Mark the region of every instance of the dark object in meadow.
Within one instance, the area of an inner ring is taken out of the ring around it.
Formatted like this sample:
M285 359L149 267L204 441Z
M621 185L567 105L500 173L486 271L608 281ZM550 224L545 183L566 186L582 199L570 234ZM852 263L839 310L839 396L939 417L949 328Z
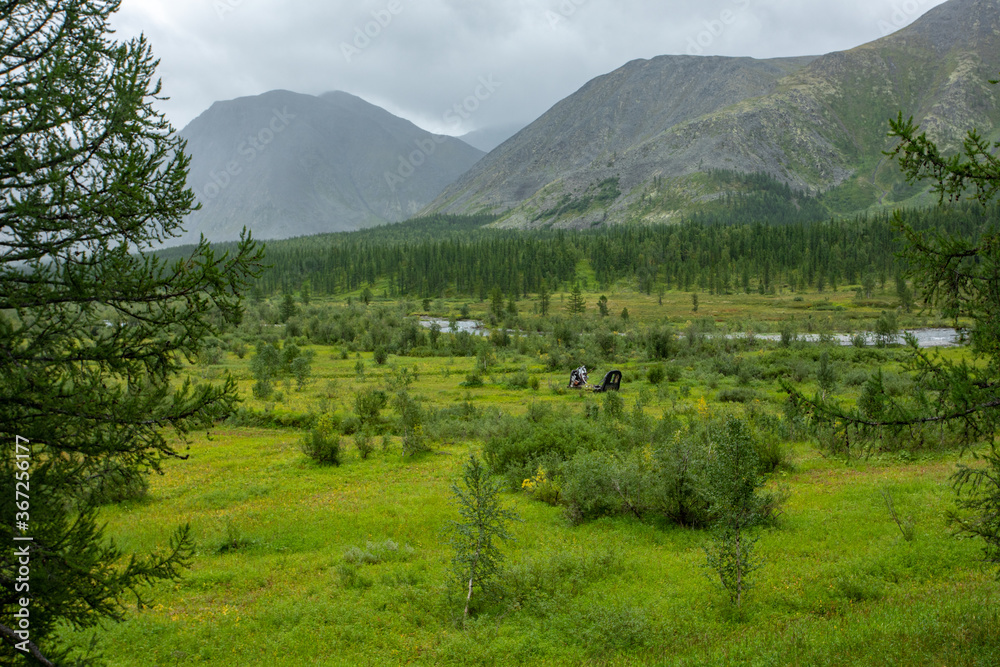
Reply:
M617 370L611 370L606 373L601 383L592 389L595 392L604 392L610 390L619 391L622 377L621 371Z
M588 380L586 366L582 365L580 367L572 371L568 388L573 388L577 389L586 387Z

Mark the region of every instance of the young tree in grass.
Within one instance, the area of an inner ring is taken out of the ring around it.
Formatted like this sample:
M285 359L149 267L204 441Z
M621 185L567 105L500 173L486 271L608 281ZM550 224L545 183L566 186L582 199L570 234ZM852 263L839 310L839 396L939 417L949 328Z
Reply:
M257 345L256 351L250 362L250 369L255 381L252 390L254 396L262 400L269 399L273 390L273 381L277 377L281 367L281 353L277 348L266 341L262 340Z
M493 583L505 556L498 546L500 542L513 539L509 531L509 523L520 520L516 513L503 507L500 495L502 485L500 481L491 479L488 472L475 455L471 455L463 467L462 484L452 484L452 495L457 505L461 520L450 524L452 538L451 544L455 552L452 562L458 579L462 584L466 597L463 619L468 617L475 590L488 591Z
M14 664L23 655L33 664L78 664L57 638L65 628L85 629L125 617L125 605L143 604L151 582L177 577L193 553L190 531L182 526L162 550L147 554L126 552L104 535L89 489L109 471L139 474L159 470L164 459L182 458L174 438L230 414L237 400L237 386L231 378L216 386L174 382L185 361L196 358L205 341L242 317L241 295L258 272L260 252L246 234L228 255L217 255L203 240L184 258L169 264L148 252L162 241L178 236L182 219L195 208L194 193L185 186L189 162L181 139L154 106L160 92L154 76L157 63L144 37L115 42L107 21L120 5L117 0L14 0L0 3L0 368L0 514L0 607L0 664ZM30 513L15 506L15 472L30 485ZM11 624L22 597L29 600L30 631ZM18 585L17 575L26 558L30 563L30 589ZM31 517L15 527L14 516L20 511ZM14 459L19 443L31 458Z
M285 292L283 296L282 301L279 307L279 315L281 322L286 322L297 314L298 310L294 297L290 292Z
M764 482L758 452L748 427L743 421L730 415L715 439L714 454L706 469L705 494L709 500L713 535L712 543L706 550L709 567L713 569L734 605L741 606L744 591L750 586L751 573L760 567L760 560L755 554L757 538L753 532L765 516L766 499L758 493Z
M829 352L826 350L822 350L819 361L819 367L817 371L817 382L824 396L832 393L836 386L836 374L831 365L829 358Z
M544 317L548 315L550 304L550 300L551 296L545 280L543 280L539 291L539 314Z
M510 317L518 317L517 297L516 293L512 292L509 297L507 303L506 314Z
M570 296L567 306L568 311L573 314L583 314L586 310L586 303L582 294L580 283L576 282Z
M498 320L502 318L504 313L504 303L503 294L500 288L497 286L492 289L490 293L490 305L489 310L491 317Z

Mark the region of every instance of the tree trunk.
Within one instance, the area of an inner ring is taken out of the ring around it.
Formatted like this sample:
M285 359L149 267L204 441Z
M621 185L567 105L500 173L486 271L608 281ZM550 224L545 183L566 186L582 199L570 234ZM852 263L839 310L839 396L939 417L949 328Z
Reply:
M736 599L737 607L741 607L742 581L742 568L741 539L741 534L739 529L737 529L736 534Z
M30 641L24 640L32 657L45 667L56 667L51 661L42 654L37 645ZM0 636L13 645L21 643L20 637L18 637L12 629L0 624Z

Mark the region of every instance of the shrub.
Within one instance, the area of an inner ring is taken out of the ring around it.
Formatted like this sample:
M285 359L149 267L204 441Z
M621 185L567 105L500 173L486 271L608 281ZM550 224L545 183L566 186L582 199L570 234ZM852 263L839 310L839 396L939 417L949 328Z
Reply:
M529 385L529 375L523 370L509 376L507 383L509 388L516 389L526 389Z
M371 565L383 562L406 561L413 555L414 550L409 544L405 544L401 547L391 539L387 539L383 542L367 541L364 549L353 545L345 550L343 558L344 562L351 565Z
M540 464L534 477L525 479L522 483L522 489L537 499L551 505L558 505L560 498L560 486L550 475L548 471Z
M362 426L360 419L355 415L350 415L343 419L340 428L340 432L344 435L351 435L357 432Z
M579 637L583 644L590 648L595 657L604 658L610 651L634 651L656 642L656 634L649 618L650 614L644 608L627 605L617 604L612 606L604 605L589 606L581 618L574 618L573 627L574 634Z
M780 345L786 348L790 347L791 344L797 340L797 335L794 329L790 324L782 326L780 333ZM795 300L801 301L802 297L795 297Z
M398 427L402 442L402 452L404 456L412 456L430 449L423 431L424 414L420 406L406 390L399 390L393 400L393 405L398 417Z
M682 371L680 366L674 363L670 363L665 365L665 376L668 381L672 383L676 383L681 379Z
M609 419L618 421L624 417L624 400L618 392L612 391L604 393L603 404L604 415Z
M567 516L573 524L617 513L621 507L622 501L611 480L616 476L609 453L598 451L580 451L562 466L562 495L567 508Z
M647 352L650 358L656 360L667 359L673 356L676 351L676 337L675 333L671 327L665 325L649 329L646 334L646 346Z
M665 377L666 373L662 364L657 364L650 367L647 372L647 380L654 385L658 385Z
M522 420L511 420L504 429L487 437L484 448L484 458L492 470L505 476L512 490L519 488L523 480L534 475L538 466L542 465L551 470L557 469L560 463L572 457L583 444L589 447L601 447L608 438L607 429L595 428L593 424L578 418L571 418L564 414L550 416L549 409L542 404L529 404L529 417Z
M600 329L595 335L595 341L602 354L605 359L612 359L617 349L619 336L613 332L606 329Z
M336 434L332 415L326 414L319 418L317 425L307 431L300 444L302 452L319 463L324 464L340 465L342 456L340 439Z
M683 527L705 527L709 521L709 504L704 487L705 469L707 458L707 447L686 429L676 431L664 441L654 454L656 462L655 473L650 485L651 502L656 509L673 522Z
M756 409L751 406L747 412L747 420L752 425L755 432L754 441L761 464L761 472L769 473L782 468L791 468L786 449L783 444L788 435L788 427L777 417L771 413Z
M751 573L760 567L760 559L755 555L756 536L751 531L764 520L766 499L758 493L764 482L760 472L761 466L751 432L745 421L729 416L722 427L714 435L715 444L714 455L706 467L706 494L710 501L710 512L714 534L712 544L706 548L707 566L714 570L733 604L740 606L744 592L749 586Z
M735 402L744 403L751 402L757 398L757 394L754 390L747 387L736 387L720 390L717 394L717 400L720 402Z
M372 436L364 430L354 433L354 442L357 449L362 460L366 460L370 454L374 451L374 445Z
M550 406L548 404L537 401L533 401L527 405L526 419L531 422L538 423L551 416L552 411Z
M273 386L269 380L257 380L252 387L252 393L255 398L259 400L266 400L271 397L273 390Z
M254 540L247 538L231 519L227 519L226 524L225 535L216 549L216 553L223 554L242 549L252 546L256 544Z
M356 393L354 397L355 411L362 426L376 427L379 425L381 417L381 410L385 408L388 402L388 397L384 391L369 388Z
M304 354L295 358L290 365L290 370L296 379L297 383L297 387L300 391L305 386L311 373L311 366L312 354Z
M462 386L474 388L478 387L482 387L484 383L480 374L478 370L477 370L467 375L465 381L459 384Z

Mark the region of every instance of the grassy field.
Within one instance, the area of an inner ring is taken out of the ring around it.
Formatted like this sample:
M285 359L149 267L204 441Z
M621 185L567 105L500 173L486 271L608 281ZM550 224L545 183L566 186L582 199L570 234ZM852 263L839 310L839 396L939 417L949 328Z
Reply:
M570 367L550 370L543 354L500 348L478 387L463 386L478 364L476 357L390 357L385 366L374 363L371 352L302 343L315 353L310 380L300 390L293 380L281 381L268 401L252 398L249 359L227 353L214 364L190 366L189 375L213 381L232 371L245 398L243 418L193 436L188 460L168 461L144 498L104 508L107 531L126 551L163 548L176 526L189 522L198 545L192 567L180 581L156 586L151 607L130 609L126 621L98 632L98 645L113 666L226 664L239 665L525 664L1000 665L999 589L992 573L977 563L982 545L953 538L944 519L955 500L948 479L960 457L955 451L904 450L847 461L825 455L811 440L783 443L785 465L768 477L768 486L788 494L777 524L760 531L759 551L764 560L742 607L735 609L704 563L708 532L615 515L574 525L561 507L540 502L525 492L504 493L504 501L521 515L502 576L506 593L462 626L462 591L451 580L447 522L459 518L450 492L469 453L480 453L493 425L543 407L572 416L603 405L600 395L563 390ZM734 412L760 408L780 416L784 398L776 378L791 379L807 392L814 391L818 344L733 344L715 345L710 353L676 355L677 379L653 384L646 377L653 362L636 353L605 360L591 379L612 366L624 370L623 403L648 415ZM367 388L397 389L404 385L428 414L430 452L406 458L392 429L375 437L376 450L363 461L347 435L342 466L319 466L300 450L303 428L259 428L248 423L291 423L311 413L350 418L355 393ZM787 320L803 304L823 303L822 294L802 299L745 295L731 298L703 296L698 312L742 329L746 322ZM870 370L882 366L899 393L909 391L896 352L826 346L838 375L838 394L850 403ZM679 329L691 315L690 295L670 293L660 307L656 295L611 299L613 313L627 306L638 320L671 317ZM439 415L462 404L473 406L478 416L468 429ZM751 391L743 405L720 402L726 389ZM886 507L888 495L902 521L913 521L908 540ZM537 381L516 389L509 380L519 373ZM860 309L846 300L840 313ZM90 635L69 636L82 646Z

